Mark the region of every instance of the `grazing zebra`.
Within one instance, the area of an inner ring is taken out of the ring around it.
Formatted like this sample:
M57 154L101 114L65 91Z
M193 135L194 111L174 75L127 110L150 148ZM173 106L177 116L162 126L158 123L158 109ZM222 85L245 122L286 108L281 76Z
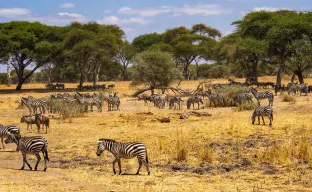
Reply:
M20 131L19 127L12 125L5 126L1 125L0 126L0 135L3 149L5 148L4 145L3 138L6 138L8 135L8 133L13 131L16 132L20 132ZM18 146L16 150L17 152L18 150Z
M170 109L174 108L175 110L175 105L176 103L179 107L180 110L181 108L181 102L183 101L180 96L173 96L175 97L171 97L169 101L169 107Z
M120 100L118 96L117 95L117 91L116 93L115 91L114 96L111 96L110 94L108 101L108 111L118 110L120 105Z
M262 92L256 92L258 91L254 88L252 87L251 86L250 91L254 96L257 100L259 105L260 105L260 100L263 99L268 98L269 104L269 106L273 106L274 97L272 92L268 91Z
M308 85L304 83L302 84L288 84L288 92L287 90L288 94L288 95L292 92L294 92L295 96L297 92L299 92L301 97L302 93L305 93L305 96L309 95L308 94Z
M225 99L223 94L212 94L208 92L205 92L203 96L207 96L209 99L210 103L209 107L211 107L212 102L215 107L216 107L217 102L218 103L224 107L226 103L225 104Z
M264 116L267 116L269 118L270 122L269 126L270 125L272 125L273 117L273 110L271 106L258 106L257 109L255 109L251 117L252 121L252 124L254 124L256 116L257 118L258 116L258 126L260 123L260 116L262 117L263 125L265 125L264 118Z
M201 102L201 104L204 104L202 98L198 96L191 96L187 101L186 103L187 107L187 109L190 109L191 103L193 106L193 110L194 108L194 104L197 103L198 105L198 110Z
M8 132L8 137L5 141L6 144L11 143L16 143L23 156L23 165L20 170L23 170L25 166L25 162L27 164L30 170L32 170L32 168L28 162L27 163L26 155L29 154L35 154L37 160L34 171L35 170L36 171L41 158L39 154L41 151L43 154L45 166L44 167L44 171L46 171L47 167L47 161L49 161L48 153L47 148L48 148L48 144L47 140L40 136L22 137L21 136L19 132Z
M40 130L40 122L39 118L40 114L36 114L34 115L29 115L23 116L21 117L21 121L19 122L24 123L28 124L27 125L27 129L29 132L29 124L31 127L32 130L32 124L36 124L38 131L39 134Z
M253 104L252 97L251 93L239 93L233 97L231 101L231 105L233 106L237 103L241 104L246 101L248 101L248 103L252 102Z
M144 144L143 143L133 142L126 143L116 142L115 140L107 139L100 139L96 142L98 142L97 156L100 156L101 154L104 150L108 150L110 152L114 155L115 159L113 162L113 171L115 175L116 173L115 168L115 164L117 161L119 168L119 174L121 174L121 158L125 158L128 159L132 158L137 157L139 165L136 175L138 175L142 165L143 164L145 165L149 176L150 172L148 162L148 157L146 148Z

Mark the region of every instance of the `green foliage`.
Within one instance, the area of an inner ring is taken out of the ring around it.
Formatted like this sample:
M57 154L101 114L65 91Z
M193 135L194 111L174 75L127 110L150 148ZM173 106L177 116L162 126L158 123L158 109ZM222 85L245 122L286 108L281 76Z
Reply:
M223 78L227 76L229 76L230 72L230 67L224 64L225 65L219 64L200 64L198 68L199 72L198 76L200 77L207 78Z
M232 98L239 93L249 92L249 88L247 86L235 85L229 85L225 86L221 88L215 90L216 94L217 93L223 94L226 102L227 106L230 106Z
M136 55L133 60L133 75L132 84L134 85L141 84L145 84L155 88L158 87L164 87L169 86L170 83L178 78L179 78L180 73L175 67L175 65L171 58L170 54L166 52L152 51L146 51Z
M163 40L163 36L161 34L155 33L149 33L151 34L147 34L141 35L133 39L132 45L140 52L148 50L149 47L155 44L161 43Z
M237 108L233 108L234 111L242 111L251 110L255 110L258 106L258 104L254 102L254 103L245 102L243 103L238 105Z
M0 84L7 84L7 74L5 73L0 73Z
M83 107L79 104L75 102L73 103L66 102L55 100L53 101L51 101L51 105L53 109L54 109L58 112L59 112L61 118L64 119L70 118L73 117L79 117L83 116L83 115L85 111Z

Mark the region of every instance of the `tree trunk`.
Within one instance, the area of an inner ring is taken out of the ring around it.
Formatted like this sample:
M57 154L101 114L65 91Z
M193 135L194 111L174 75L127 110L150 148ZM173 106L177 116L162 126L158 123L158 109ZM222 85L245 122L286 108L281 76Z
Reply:
M254 62L256 63L253 63L252 67L253 65L252 74L252 75L255 80L256 83L258 83L258 70L257 72L258 61Z
M300 85L301 84L305 83L304 82L303 76L301 72L297 74Z
M11 81L10 68L10 62L11 56L9 56L7 64L7 85L10 86L11 85Z
M83 83L84 79L84 75L83 70L80 70L80 78L79 87L79 91L82 91Z
M196 64L196 81L199 77L199 66L198 62L200 61L197 61Z
M291 77L291 83L296 83L294 82L296 75L297 74L292 74L294 75Z
M281 85L282 76L284 71L285 65L285 60L284 56L281 56L280 63L281 61L277 75L276 84L277 85Z
M123 68L122 70L121 77L121 81L124 81L126 71L127 70Z

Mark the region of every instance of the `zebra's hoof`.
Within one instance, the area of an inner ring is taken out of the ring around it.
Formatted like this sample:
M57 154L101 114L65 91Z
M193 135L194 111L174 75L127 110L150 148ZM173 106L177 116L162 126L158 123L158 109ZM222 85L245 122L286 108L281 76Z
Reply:
M148 175L150 175L150 172L148 172Z
M23 168L22 166L20 170L24 170L24 166Z
M46 172L47 168L46 169L45 167L43 171Z
M32 170L32 167L29 167L30 170Z

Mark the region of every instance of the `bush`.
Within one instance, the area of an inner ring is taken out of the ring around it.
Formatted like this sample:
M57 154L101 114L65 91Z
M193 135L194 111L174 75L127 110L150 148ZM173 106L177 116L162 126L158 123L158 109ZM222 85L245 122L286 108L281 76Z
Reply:
M187 142L185 138L182 136L182 132L181 131L177 131L176 141L177 140L176 146L175 150L176 148L176 153L177 161L180 162L185 161L187 160L187 156L188 152L186 145L187 147Z
M205 146L205 147L199 150L199 158L202 164L203 163L207 163L211 164L213 161L214 149L209 146Z
M227 85L222 88L218 89L215 90L216 93L223 94L225 99L226 105L226 106L230 106L231 105L231 101L233 97L239 93L247 92L249 91L249 87L245 86L237 85Z
M56 101L52 101L51 104L52 108L58 112L59 112L61 118L66 119L66 118L77 117L83 116L84 111L85 113L84 107L77 103L71 103L62 101L54 100Z
M255 110L258 106L258 104L257 103L253 103L245 102L241 104L239 104L237 108L234 108L234 111L240 111L251 110Z
M282 98L282 102L288 102L293 104L296 103L296 98L293 96L283 93L279 96Z

